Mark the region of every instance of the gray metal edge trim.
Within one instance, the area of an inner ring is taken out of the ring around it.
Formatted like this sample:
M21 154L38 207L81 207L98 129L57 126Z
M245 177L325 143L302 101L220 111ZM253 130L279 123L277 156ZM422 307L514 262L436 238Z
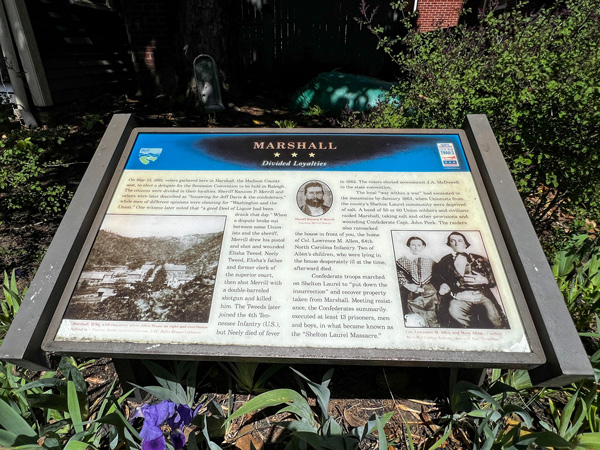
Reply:
M538 365L534 355L508 352L429 351L413 350L348 348L284 347L184 344L165 344L161 345L117 342L54 342L46 345L46 350L77 356L95 357L110 356L115 358L142 359L219 361L226 360L279 363L324 364L328 363L353 365L358 364L415 367L440 367L485 368L490 367L490 357L496 358L495 367L528 369Z
M41 344L65 285L71 274L71 269L76 260L82 243L86 238L91 224L96 214L96 210L104 197L107 186L129 136L135 125L134 119L128 114L113 115L83 178L37 272L18 313L15 317L0 349L0 359L34 370L42 370L51 365L46 355L41 349Z
M492 130L486 115L468 115L464 127L477 160L507 246L511 254L515 269L527 301L547 358L547 363L529 371L532 384L542 386L562 386L586 378L593 378L593 369L575 327L562 295L558 288L550 267Z
M546 357L540 339L538 335L524 294L517 276L516 270L512 263L512 257L502 236L501 228L497 219L496 209L490 199L488 191L488 187L485 183L474 151L464 130L459 134L464 147L465 154L471 167L471 173L482 205L497 249L499 253L501 262L508 280L521 320L522 325L531 350L532 360L538 361L536 365L529 368L538 366L546 362ZM497 358L494 362L495 367L499 367L503 360ZM517 368L516 364L513 368Z

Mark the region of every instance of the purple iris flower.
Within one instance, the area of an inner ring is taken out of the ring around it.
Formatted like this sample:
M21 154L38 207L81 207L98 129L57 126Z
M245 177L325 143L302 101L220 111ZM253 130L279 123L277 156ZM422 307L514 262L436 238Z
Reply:
M196 414L200 406L194 410L188 406L183 404L176 404L169 400L165 400L160 403L151 405L144 405L136 411L132 418L143 417L144 421L140 435L142 439L142 450L166 450L166 442L161 428L166 422L171 429L170 437L175 450L180 450L185 444L185 436L181 430L183 426L189 425Z

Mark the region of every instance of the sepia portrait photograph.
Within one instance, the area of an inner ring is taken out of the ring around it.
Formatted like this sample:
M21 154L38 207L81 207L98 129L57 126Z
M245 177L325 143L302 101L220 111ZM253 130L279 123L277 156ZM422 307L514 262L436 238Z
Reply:
M226 216L170 216L116 215L106 215L99 231L64 316L64 319L118 321L190 322L199 323L208 323L225 225Z
M323 215L329 211L333 202L333 195L331 190L328 185L321 181L312 180L303 184L299 189L297 193L297 202L298 206L303 213L309 216L317 217Z
M479 231L392 231L392 238L405 327L424 328L435 328L510 329L506 316L505 310L497 288L495 278Z

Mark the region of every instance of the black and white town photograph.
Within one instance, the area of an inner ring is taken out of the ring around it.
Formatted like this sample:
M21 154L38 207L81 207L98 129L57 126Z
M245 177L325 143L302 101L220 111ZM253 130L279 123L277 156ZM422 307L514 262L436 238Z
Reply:
M392 231L392 238L405 326L417 328L454 328L505 329L510 328L506 317L505 310L496 285L496 279L493 272L479 231L451 231Z
M107 215L97 236L65 314L64 318L80 320L179 322L207 323L209 318L225 223L226 216L157 216L135 215Z

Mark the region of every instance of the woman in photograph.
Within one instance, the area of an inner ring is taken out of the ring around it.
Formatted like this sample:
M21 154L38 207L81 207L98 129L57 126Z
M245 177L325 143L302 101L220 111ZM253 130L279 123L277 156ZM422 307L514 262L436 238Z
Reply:
M421 256L427 244L422 238L414 236L407 240L406 245L410 251L408 255L400 257L396 262L398 277L405 316L405 323L407 327L440 327L437 314L439 302L438 294L431 282L432 273L435 262L431 257Z

